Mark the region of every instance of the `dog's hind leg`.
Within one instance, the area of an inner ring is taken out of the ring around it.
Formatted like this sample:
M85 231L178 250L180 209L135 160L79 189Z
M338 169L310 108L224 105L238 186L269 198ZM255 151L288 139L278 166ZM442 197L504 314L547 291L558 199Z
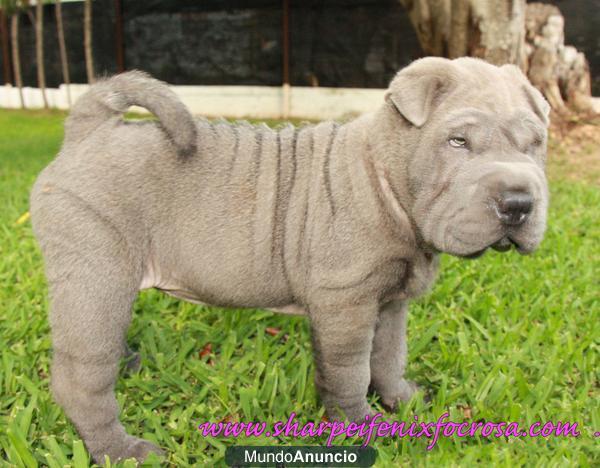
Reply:
M119 408L114 392L114 385L118 375L120 360L125 354L125 339L131 316L131 308L138 291L141 267L116 225L78 204L66 205L59 199L54 205L35 210L34 228L41 245L45 259L50 292L50 320L53 342L53 361L51 369L51 385L54 396L76 427L94 460L102 464L106 454L113 460L132 458L143 460L150 451L161 452L158 448L149 442L127 434L119 420ZM72 216L68 219L64 216L65 210Z

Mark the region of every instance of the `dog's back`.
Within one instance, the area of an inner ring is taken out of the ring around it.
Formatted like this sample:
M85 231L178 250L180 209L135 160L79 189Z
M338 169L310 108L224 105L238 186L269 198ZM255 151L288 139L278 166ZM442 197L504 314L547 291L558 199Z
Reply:
M322 176L339 125L330 123L299 128L288 126L276 130L263 125L196 120L166 85L138 72L129 72L95 84L75 105L66 122L63 148L57 158L41 173L32 190L31 209L35 232L42 245L51 237L69 236L69 226L63 220L75 215L74 205L101 219L117 234L134 263L142 270L139 285L161 289L182 298L220 305L265 307L285 305L293 300L293 287L286 263L302 260L309 201L321 189L328 191L327 182ZM122 118L129 105L140 105L154 112L159 120L127 121ZM83 237L93 236L92 222L81 214L80 229L91 231ZM285 243L289 256L284 259Z

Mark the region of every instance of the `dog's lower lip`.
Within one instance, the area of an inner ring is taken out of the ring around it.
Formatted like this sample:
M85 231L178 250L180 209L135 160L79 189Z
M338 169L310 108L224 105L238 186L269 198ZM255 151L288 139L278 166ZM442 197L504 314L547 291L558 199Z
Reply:
M505 252L511 249L512 245L512 244L508 237L504 237L492 244L491 247L495 250L501 252Z
M513 239L509 236L506 236L493 243L490 247L497 251L501 252L505 252L509 250L514 246L518 251L521 251L521 246Z

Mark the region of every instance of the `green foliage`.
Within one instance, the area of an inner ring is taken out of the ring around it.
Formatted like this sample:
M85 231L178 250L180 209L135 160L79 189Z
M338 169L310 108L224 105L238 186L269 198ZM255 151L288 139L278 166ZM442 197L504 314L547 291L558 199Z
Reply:
M422 394L393 414L386 413L388 419L411 421L415 413L421 421L434 421L448 410L453 421L504 420L528 424L541 420L578 422L580 438L441 438L434 450L426 451L427 439L377 439L378 466L413 465L587 466L598 466L600 459L595 431L600 431L600 405L598 375L600 223L600 189L576 182L553 180L548 234L539 251L530 257L491 253L476 261L462 261L444 256L440 279L431 293L411 306L408 374L432 397L428 403ZM293 410L304 421L319 421L323 413L314 389L308 324L306 319L285 317L262 311L225 310L188 304L154 291L146 291L136 300L129 341L142 355L142 370L118 380L117 393L127 431L154 441L167 450L170 464L178 466L222 466L225 447L234 444L316 444L325 440L203 438L195 428L200 422L224 420L285 420ZM58 151L61 138L63 113L0 111L0 342L3 346L0 362L0 461L13 466L88 467L88 456L75 431L48 392L51 345L47 317L47 302L42 260L27 221L28 191L36 176ZM266 333L266 327L281 329L280 333ZM130 460L117 466L135 466ZM361 443L357 438L343 444Z

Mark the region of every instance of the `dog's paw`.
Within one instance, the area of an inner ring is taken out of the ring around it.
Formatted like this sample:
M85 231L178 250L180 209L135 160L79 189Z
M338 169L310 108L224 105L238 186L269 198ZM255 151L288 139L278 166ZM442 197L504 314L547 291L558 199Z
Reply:
M357 424L362 424L368 416L370 420L371 419L375 416L376 412L368 405L364 410L354 414L350 417L351 416L347 417L348 421L353 422Z
M359 424L365 421L366 416L373 417L375 413L365 399L364 404L348 407L343 410L338 408L327 411L327 416L330 421L336 420L337 421L347 421Z
M134 458L139 462L143 462L147 458L150 453L154 453L160 457L165 456L165 452L160 448L154 444L146 440L138 438L131 438L133 439L128 445L124 453L120 457L120 459Z
M382 392L380 395L381 399L381 403L388 411L395 411L399 403L408 402L415 393L419 391L419 387L413 382L402 379L395 387L394 392Z
M111 462L115 462L130 459L134 459L138 462L142 462L147 458L150 453L154 453L160 457L164 457L165 453L161 448L146 440L131 436L127 436L122 442L112 446L107 449L90 449L90 455L95 462L101 465L105 465L105 457L109 458Z

